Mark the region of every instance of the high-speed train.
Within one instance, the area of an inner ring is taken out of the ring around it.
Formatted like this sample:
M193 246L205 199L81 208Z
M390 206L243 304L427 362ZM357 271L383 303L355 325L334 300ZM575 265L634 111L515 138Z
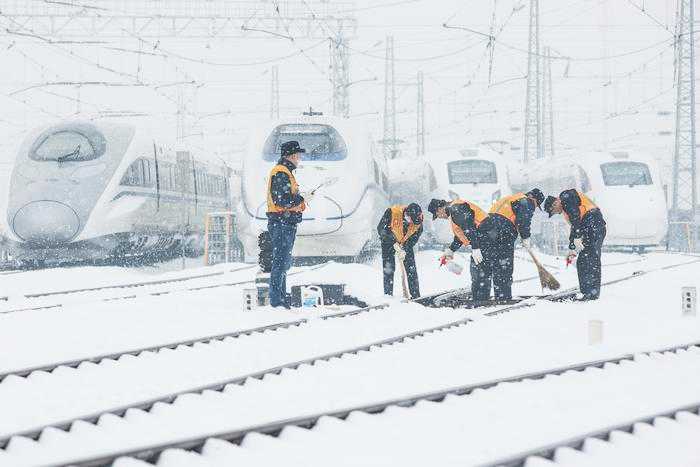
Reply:
M5 229L8 249L21 261L67 261L164 253L183 244L183 219L185 224L184 241L190 254L201 250L206 212L231 210L229 170L224 163L213 164L199 161L187 152L178 152L153 140L147 133L128 123L74 121L60 123L38 129L27 137L17 155L9 186ZM182 177L183 167L185 179L184 204Z
M319 116L303 116L270 122L251 133L242 169L242 193L236 209L238 237L243 243L247 261L254 261L258 253L258 235L267 229L267 186L269 173L280 156L280 144L295 139L305 151L295 175L302 191L312 191L318 187L315 198L303 213L303 220L299 227L292 255L306 259L318 257L355 258L377 243L376 225L383 212L389 205L389 185L386 161L374 143L370 133L351 120Z
M426 156L430 194L429 198L443 199L447 200L460 199L471 201L487 212L495 201L506 195L512 194L509 180L508 167L502 156L488 147L480 146L475 148L453 149L431 153ZM432 216L426 216L427 229L438 243L449 243L454 236L449 222L441 221L432 222Z
M590 197L601 209L607 224L606 247L630 247L638 249L658 245L666 235L668 226L667 206L658 164L651 156L635 151L614 152L595 152L580 154L574 156L543 159L524 166L520 165L511 167L514 186L521 190L539 187L546 194L556 196L565 189L575 188ZM561 247L568 239L568 228L564 227L561 216L553 217L554 225L543 216L536 216L533 220L533 235L550 244L555 241Z

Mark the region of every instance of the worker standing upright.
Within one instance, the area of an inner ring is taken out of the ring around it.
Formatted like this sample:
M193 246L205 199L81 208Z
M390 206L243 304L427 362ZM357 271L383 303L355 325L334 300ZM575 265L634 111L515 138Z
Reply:
M291 308L286 292L286 275L292 264L292 251L296 236L297 226L302 220L302 213L314 197L313 192L301 192L293 174L299 163L302 153L306 152L297 141L287 141L280 146L281 156L277 163L273 168L268 179L267 204L268 230L270 234L272 243L272 265L270 279L270 306L277 307Z
M544 199L544 195L537 187L526 193L518 193L501 198L492 207L487 218L480 225L480 237L482 253L484 258L484 266L485 282L489 284L493 277L494 295L495 300L510 300L512 296L512 290L514 262L514 244L519 235L523 246L527 249L531 248L530 231L532 218L536 207L540 207Z
M570 226L568 262L577 257L576 264L580 291L583 295L581 300L597 300L600 295L602 267L601 262L601 255L602 247L606 234L606 223L598 206L584 194L574 189L569 189L560 193L559 197L548 196L544 204L544 210L548 213L550 218L556 214L563 214L564 218Z
M398 205L388 208L380 220L377 229L381 243L384 295L393 295L394 277L396 266L396 258L403 262L405 269L411 299L420 297L418 274L415 259L414 249L423 231L423 216L421 207L417 203L412 203L407 206Z
M432 199L429 204L428 211L433 215L433 219L450 219L454 237L453 242L444 252L445 259L451 262L454 258L454 253L464 245L471 245L472 251L470 265L472 299L476 301L489 300L491 290L491 281L486 279L488 275L484 272L483 256L480 247L479 225L489 216L475 204L464 200L454 200L450 202L444 200Z

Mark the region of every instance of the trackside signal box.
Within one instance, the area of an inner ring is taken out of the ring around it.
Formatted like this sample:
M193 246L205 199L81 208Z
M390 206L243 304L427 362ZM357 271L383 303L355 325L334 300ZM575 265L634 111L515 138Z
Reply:
M214 212L207 214L207 218L205 226L204 266L232 262L242 262L244 259L243 247L241 243L235 236L236 215L232 212Z

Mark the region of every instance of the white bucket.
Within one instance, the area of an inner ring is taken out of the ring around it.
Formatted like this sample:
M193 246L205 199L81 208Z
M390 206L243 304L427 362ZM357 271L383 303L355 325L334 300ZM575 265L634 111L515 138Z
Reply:
M312 285L313 286L305 286L301 287L301 301L302 307L318 307L323 306L323 291L321 287L316 286Z

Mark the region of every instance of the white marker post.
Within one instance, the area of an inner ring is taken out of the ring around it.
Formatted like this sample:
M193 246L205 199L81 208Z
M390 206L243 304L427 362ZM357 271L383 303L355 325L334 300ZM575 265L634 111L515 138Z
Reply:
M682 317L692 316L696 316L696 307L697 287L682 287Z

